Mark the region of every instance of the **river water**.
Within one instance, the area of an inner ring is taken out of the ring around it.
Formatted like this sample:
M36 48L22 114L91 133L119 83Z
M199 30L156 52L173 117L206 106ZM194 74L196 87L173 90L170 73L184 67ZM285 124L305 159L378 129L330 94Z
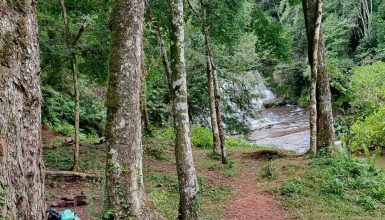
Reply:
M309 118L308 111L297 106L293 105L287 105L285 106L278 106L264 109L262 116L262 118L254 120L250 122L252 131L248 138L249 141L266 146L273 146L281 149L294 151L299 153L303 153L309 149Z

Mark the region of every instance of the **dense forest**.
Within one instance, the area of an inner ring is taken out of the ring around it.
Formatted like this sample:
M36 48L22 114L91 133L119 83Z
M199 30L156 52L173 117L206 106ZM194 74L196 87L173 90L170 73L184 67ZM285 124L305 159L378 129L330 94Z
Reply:
M61 219L338 219L385 219L385 56L385 1L379 0L130 0L1 0L0 5L0 220Z

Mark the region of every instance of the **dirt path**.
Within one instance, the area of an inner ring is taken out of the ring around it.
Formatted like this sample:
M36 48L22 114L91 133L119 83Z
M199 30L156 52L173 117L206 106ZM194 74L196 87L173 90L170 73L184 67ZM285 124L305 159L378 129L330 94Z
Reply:
M256 191L257 187L255 168L252 167L256 165L256 161L243 161L246 162L244 171L242 175L230 183L234 189L237 196L235 199L231 200L227 206L229 210L224 219L231 220L229 219L244 220L278 220L287 219L287 215L283 209L278 206L276 198L272 195L259 193Z

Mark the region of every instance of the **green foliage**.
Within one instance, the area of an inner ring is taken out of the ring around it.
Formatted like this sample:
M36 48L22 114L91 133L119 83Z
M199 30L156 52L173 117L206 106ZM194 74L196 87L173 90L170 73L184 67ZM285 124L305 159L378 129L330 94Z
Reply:
M290 37L279 23L269 19L260 8L256 8L254 13L254 17L256 18L254 25L254 31L257 37L256 52L266 59L273 60L275 59L285 61L289 61L291 52L291 44Z
M168 128L160 129L153 129L151 133L152 133L155 138L167 140L172 141L174 140L175 136L173 127L166 127Z
M340 126L337 127L337 131L341 136L342 140L354 151L358 150L362 150L366 151L370 148L380 148L385 147L384 143L385 111L385 75L383 74L385 71L385 63L381 62L377 62L372 64L355 68L351 77L346 94L345 100L350 102L351 110L354 114L354 115L343 117L345 118L337 121Z
M368 116L362 120L359 120L354 123L351 128L352 139L351 146L353 150L366 150L369 148L385 148L385 105L382 105L378 111L378 112L372 114Z
M278 176L276 176L277 174L277 167L275 163L273 162L269 162L267 165L262 168L261 173L261 177L269 179L269 180L274 179Z
M257 145L247 141L244 137L240 136L242 137L228 137L226 140L226 146L230 148L234 148L238 147L245 148L254 148L261 147Z
M165 152L166 148L165 146L161 144L159 144L155 145L155 146L151 148L146 150L146 153L151 156L158 160L165 160L164 156L163 155Z
M239 164L238 164L234 161L230 160L227 164L216 165L212 165L208 167L208 170L213 171L218 170L222 172L223 174L224 175L228 177L233 177L238 176L241 174L239 170L240 168Z
M295 194L299 194L302 193L304 185L303 184L301 180L302 179L293 179L295 180L291 180L284 184L281 190L282 195L291 196Z
M198 124L199 125L193 125L191 129L191 139L192 143L195 147L202 148L212 148L213 146L213 135L211 131L205 128Z
M43 123L49 125L52 130L66 136L74 136L75 129L74 126L74 101L71 96L60 92L49 86L42 85L42 89L43 99L44 99L42 109ZM82 98L80 104L81 108L80 113L80 120L82 139L101 136L105 122L105 108L101 99L92 94L89 87L83 87L82 92Z
M109 220L114 218L114 211L113 209L110 209L106 210L103 214L103 219L105 220Z
M363 210L374 210L385 207L385 177L385 173L362 161L361 160L343 153L339 153L334 156L319 156L312 159L310 167L307 172L298 179L294 179L284 184L281 191L283 195L293 196L300 195L294 198L303 201L310 201L315 200L319 202L324 201L329 201L333 200L335 204L354 207L355 206Z
M360 114L371 113L381 105L385 103L385 62L377 62L370 65L355 68L354 73L351 78L351 94L352 100L351 104L354 110L358 110L362 113Z
M73 147L67 146L58 147L53 149L45 149L43 152L43 157L46 168L52 170L71 170L73 163ZM80 170L93 173L98 172L104 172L105 164L105 150L94 146L85 148L85 147L80 148L80 155L81 155L79 163Z

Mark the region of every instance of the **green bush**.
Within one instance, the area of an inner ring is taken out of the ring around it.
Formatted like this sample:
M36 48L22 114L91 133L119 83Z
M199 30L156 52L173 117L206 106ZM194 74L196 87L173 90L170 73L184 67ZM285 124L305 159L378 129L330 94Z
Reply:
M296 194L300 194L303 190L303 184L301 180L299 179L295 179L290 181L285 184L284 185L281 190L282 195L292 196L292 195Z
M304 200L310 199L326 201L332 200L337 203L348 205L358 205L367 210L373 210L385 205L385 173L377 169L371 165L355 157L343 153L339 153L334 156L318 156L311 159L310 167L306 173L301 176L301 179L296 178L284 184L281 190L282 194L290 196L297 194L302 193Z
M212 132L208 129L203 127L200 125L193 125L191 129L191 138L192 144L196 147L201 148L205 148L205 149L214 147L213 146L213 136Z
M173 127L166 127L168 128L161 129L151 128L151 133L155 138L159 139L163 139L171 141L173 141L175 137L174 131Z
M377 110L379 106L383 105L385 102L385 62L377 62L370 65L354 68L354 73L351 78L351 88L350 92L352 109L361 115L365 115L370 114Z
M68 136L74 136L75 131L74 124L74 101L71 95L55 90L52 86L43 85L42 88L43 99L42 112L42 119L43 123L48 125L50 129L63 135ZM90 88L83 87L81 90L80 111L80 126L83 139L90 137L94 137L101 136L104 127L106 114L104 105L102 100L94 96L90 90Z
M378 112L368 116L361 121L358 121L352 125L351 131L352 135L352 139L351 146L353 150L361 149L366 150L368 147L383 148L385 147L385 105L383 105Z
M163 155L166 149L166 146L165 146L161 144L158 144L153 147L154 148L147 149L146 153L151 156L158 160L164 160L165 158L164 159Z
M277 171L277 167L275 163L271 162L270 163L263 167L261 171L261 176L264 178L266 178L270 180L277 178L278 173Z
M337 132L340 136L343 142L353 151L362 150L366 151L370 148L381 148L385 147L385 66L385 62L377 62L372 64L355 68L351 77L348 94L353 115L346 116L338 120Z
M226 140L226 146L230 148L233 147L239 147L246 148L259 147L259 146L250 142L249 142L242 137L228 137Z

